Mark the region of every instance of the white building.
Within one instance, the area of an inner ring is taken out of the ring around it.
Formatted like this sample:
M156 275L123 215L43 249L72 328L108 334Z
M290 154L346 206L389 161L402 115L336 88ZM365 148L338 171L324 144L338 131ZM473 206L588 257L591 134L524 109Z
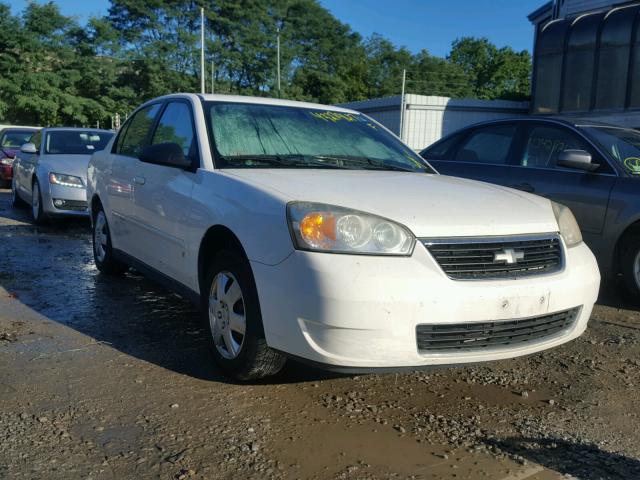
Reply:
M529 103L499 100L452 99L448 97L430 96L407 94L405 98L405 112L403 121L402 134L400 134L401 113L401 95L341 104L340 106L357 110L370 116L398 135L412 148L417 151L421 150L439 139L443 136L470 124L493 119L526 115L529 110Z

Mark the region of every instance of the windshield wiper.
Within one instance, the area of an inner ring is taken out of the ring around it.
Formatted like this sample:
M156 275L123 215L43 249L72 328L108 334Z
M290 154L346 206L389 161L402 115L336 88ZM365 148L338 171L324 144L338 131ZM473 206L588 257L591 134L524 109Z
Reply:
M356 156L324 155L314 157L317 158L345 162L353 164L360 167L365 167L366 169L387 170L393 171L416 172L417 170L387 163L381 160L363 156L361 157Z
M222 159L230 165L247 166L246 161L263 163L269 165L275 165L285 167L296 167L311 168L316 167L338 169L348 169L348 167L316 160L316 157L312 157L298 154L276 155L270 154L252 154L250 155L236 155L224 157Z

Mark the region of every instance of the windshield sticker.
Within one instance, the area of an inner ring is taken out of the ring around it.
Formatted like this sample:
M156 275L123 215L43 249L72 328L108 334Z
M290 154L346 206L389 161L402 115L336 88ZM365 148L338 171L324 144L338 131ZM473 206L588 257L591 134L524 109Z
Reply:
M316 118L321 120L334 122L335 123L341 121L353 122L358 121L359 115L350 114L331 111L326 111L324 112L310 112L311 115Z
M628 169L634 173L640 173L640 158L638 157L629 157L624 160L624 164Z

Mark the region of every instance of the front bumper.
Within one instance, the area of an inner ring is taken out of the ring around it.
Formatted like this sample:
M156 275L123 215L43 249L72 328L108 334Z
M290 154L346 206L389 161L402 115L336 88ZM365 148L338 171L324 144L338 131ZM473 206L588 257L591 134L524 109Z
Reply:
M58 185L48 183L46 190L42 187L42 193L43 211L48 216L76 216L85 217L89 216L87 207L86 188L77 188Z
M383 257L344 255L296 251L280 264L272 266L251 262L258 290L267 343L273 348L293 356L321 364L358 369L393 368L468 363L502 359L528 354L554 347L578 337L585 329L599 290L600 276L594 256L584 244L565 250L565 266L561 272L509 280L455 281L446 276L422 244L418 243L411 257ZM576 308L581 307L571 327L555 335L536 341L504 347L487 347L479 350L432 352L417 349L416 327L421 324L485 322L529 318Z

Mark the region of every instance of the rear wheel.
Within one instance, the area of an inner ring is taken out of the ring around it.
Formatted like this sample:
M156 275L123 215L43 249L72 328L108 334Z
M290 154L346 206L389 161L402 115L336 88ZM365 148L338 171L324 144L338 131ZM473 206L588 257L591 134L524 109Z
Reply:
M127 266L116 260L113 256L113 252L109 228L104 210L100 207L93 220L93 247L94 259L96 266L100 272L112 275L120 275L124 273L128 270Z
M39 181L36 179L33 184L32 189L32 213L33 219L36 224L42 224L46 222L47 218L43 211L42 204L42 196Z
M621 248L620 264L625 288L630 300L634 301L634 303L640 303L640 235L634 234L624 239Z
M222 251L215 258L210 268L202 295L202 305L205 323L210 332L211 344L210 351L214 359L227 375L239 380L253 380L272 375L281 370L286 360L284 356L268 347L265 338L257 291L249 263L240 255L232 251Z

